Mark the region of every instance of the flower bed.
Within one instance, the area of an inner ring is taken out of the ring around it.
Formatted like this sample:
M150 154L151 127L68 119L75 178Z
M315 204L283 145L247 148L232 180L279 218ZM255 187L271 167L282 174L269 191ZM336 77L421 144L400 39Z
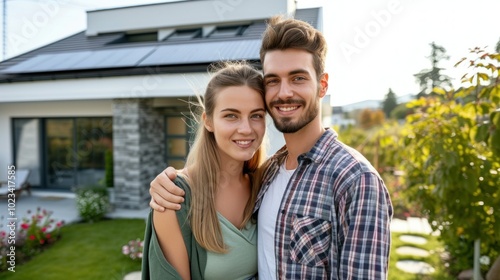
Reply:
M124 255L129 257L134 260L141 260L143 255L143 240L142 242L139 238L135 240L130 240L127 245L122 246L122 252Z
M13 267L8 262L14 257L16 265L22 264L45 249L56 241L61 238L60 228L64 225L64 221L57 221L51 218L52 212L38 207L35 213L27 212L27 216L22 218L18 228L15 231L15 242L9 239L12 233L7 234L5 230L0 230L0 271L6 271L9 267Z

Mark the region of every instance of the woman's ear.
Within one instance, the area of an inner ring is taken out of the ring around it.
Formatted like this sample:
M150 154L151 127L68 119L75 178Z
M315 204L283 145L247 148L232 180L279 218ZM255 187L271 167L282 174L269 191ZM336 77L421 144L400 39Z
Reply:
M205 127L209 132L213 132L213 127L211 122L209 118L208 120L206 113L204 112L203 111L202 116L203 123Z

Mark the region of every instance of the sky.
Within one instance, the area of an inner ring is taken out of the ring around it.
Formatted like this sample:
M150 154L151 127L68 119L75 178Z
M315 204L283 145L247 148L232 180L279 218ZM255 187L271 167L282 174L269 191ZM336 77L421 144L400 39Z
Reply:
M382 100L390 89L398 96L414 95L420 90L413 75L431 67L428 57L431 50L430 43L434 42L446 49L449 59L439 65L447 70L443 72L454 79L454 86L458 88L460 78L467 70L452 67L459 59L467 55L470 48L477 47L484 47L492 52L500 38L500 25L498 19L500 8L500 1L496 0L297 0L298 8L323 6L323 32L328 43L328 50L326 70L329 74L329 90L331 105L340 106L367 100ZM0 23L6 19L6 40L0 39L1 59L12 57L85 30L86 24L86 11L107 8L162 2L169 2L164 0L10 0L6 0L7 18L0 14ZM250 0L219 0L228 2Z

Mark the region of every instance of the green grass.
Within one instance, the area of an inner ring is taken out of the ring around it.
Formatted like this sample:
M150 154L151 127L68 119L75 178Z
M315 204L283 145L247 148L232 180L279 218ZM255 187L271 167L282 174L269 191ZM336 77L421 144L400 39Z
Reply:
M39 280L48 279L53 280L80 279L122 279L127 273L140 270L140 261L133 260L122 254L121 248L131 240L139 238L143 239L145 226L145 219L111 219L90 224L86 223L78 223L66 225L62 229L62 238L56 242L49 248L26 263L21 265L16 265L15 273L7 271L0 274L0 279L10 280L21 279L35 279Z
M402 235L409 235L409 233L392 233L391 253L390 258L389 271L388 280L424 280L430 279L451 280L455 278L447 276L440 256L443 251L443 246L438 240L436 236L417 234L410 234L413 235L423 237L427 239L427 243L422 245L403 242L398 238ZM436 270L434 274L430 275L417 275L404 272L400 270L396 267L396 262L401 260L408 260L423 261L431 265ZM407 255L399 255L396 253L396 249L402 246L411 246L426 250L431 254L427 257L418 257Z

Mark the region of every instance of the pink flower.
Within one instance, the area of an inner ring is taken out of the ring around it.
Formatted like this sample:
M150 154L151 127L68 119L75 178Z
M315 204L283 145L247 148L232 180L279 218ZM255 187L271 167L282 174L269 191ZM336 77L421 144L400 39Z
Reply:
M0 237L2 237L2 238L6 236L6 232L4 231L0 231Z
M49 232L47 235L46 233L46 238L49 239L51 238L51 236Z
M34 240L35 238L35 236L34 235L30 235L29 238L30 240Z
M29 224L25 223L23 223L22 225L21 223L21 228L25 230L29 228Z
M125 244L122 248L122 252L123 254L128 255L130 252L129 247L126 245Z
M48 230L46 229L48 228L45 227L41 228L42 233L43 232L46 232Z
M42 238L40 241L40 244L44 244L45 242L44 238L43 240Z

